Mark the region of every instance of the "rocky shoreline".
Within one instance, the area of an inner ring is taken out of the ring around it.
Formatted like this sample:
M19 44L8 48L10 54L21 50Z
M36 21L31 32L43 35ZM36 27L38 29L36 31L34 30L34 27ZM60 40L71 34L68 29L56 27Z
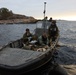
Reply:
M0 8L0 24L19 24L32 23L36 23L37 22L37 18L36 20L35 18L31 16L27 16L20 14L16 14L9 10L10 9L4 8Z
M32 19L28 18L30 19L16 19L4 20L0 20L0 24L27 24L32 23L36 23L38 21L36 19Z

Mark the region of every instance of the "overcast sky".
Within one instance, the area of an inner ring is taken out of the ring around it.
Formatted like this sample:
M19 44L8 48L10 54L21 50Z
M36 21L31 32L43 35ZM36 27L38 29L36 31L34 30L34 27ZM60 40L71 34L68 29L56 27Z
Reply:
M27 16L32 16L37 19L40 19L38 18L43 19L44 4L44 2L47 2L46 7L46 15L48 18L48 20L51 16L53 19L57 19L72 20L76 20L76 0L0 0L0 8L4 7L8 8L8 9L13 11L13 13L26 15Z

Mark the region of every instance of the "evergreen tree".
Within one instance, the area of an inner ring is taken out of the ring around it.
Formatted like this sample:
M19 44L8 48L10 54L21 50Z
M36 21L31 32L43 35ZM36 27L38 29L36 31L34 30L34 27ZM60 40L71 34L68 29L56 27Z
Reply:
M10 11L6 8L0 8L0 20L6 20L11 16L13 15L12 11Z

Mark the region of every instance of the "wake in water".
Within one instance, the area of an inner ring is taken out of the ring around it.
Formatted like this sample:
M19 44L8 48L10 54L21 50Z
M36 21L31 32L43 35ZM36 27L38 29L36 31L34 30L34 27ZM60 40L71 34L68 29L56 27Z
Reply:
M58 64L65 68L68 73L68 75L76 75L76 46L74 46L67 44L69 45L62 43L58 44L61 46L57 49L58 54L56 59L55 60Z
M58 51L57 62L62 65L71 65L69 64L74 65L76 64L76 47L67 46L63 46L59 48Z

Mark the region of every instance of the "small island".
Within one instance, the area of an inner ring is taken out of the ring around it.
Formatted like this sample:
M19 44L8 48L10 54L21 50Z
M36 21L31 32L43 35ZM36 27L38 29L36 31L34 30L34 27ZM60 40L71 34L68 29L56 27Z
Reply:
M34 18L34 17L22 15L20 14L15 14L10 10L6 8L0 8L0 24L23 24L36 23L37 21L38 20Z

